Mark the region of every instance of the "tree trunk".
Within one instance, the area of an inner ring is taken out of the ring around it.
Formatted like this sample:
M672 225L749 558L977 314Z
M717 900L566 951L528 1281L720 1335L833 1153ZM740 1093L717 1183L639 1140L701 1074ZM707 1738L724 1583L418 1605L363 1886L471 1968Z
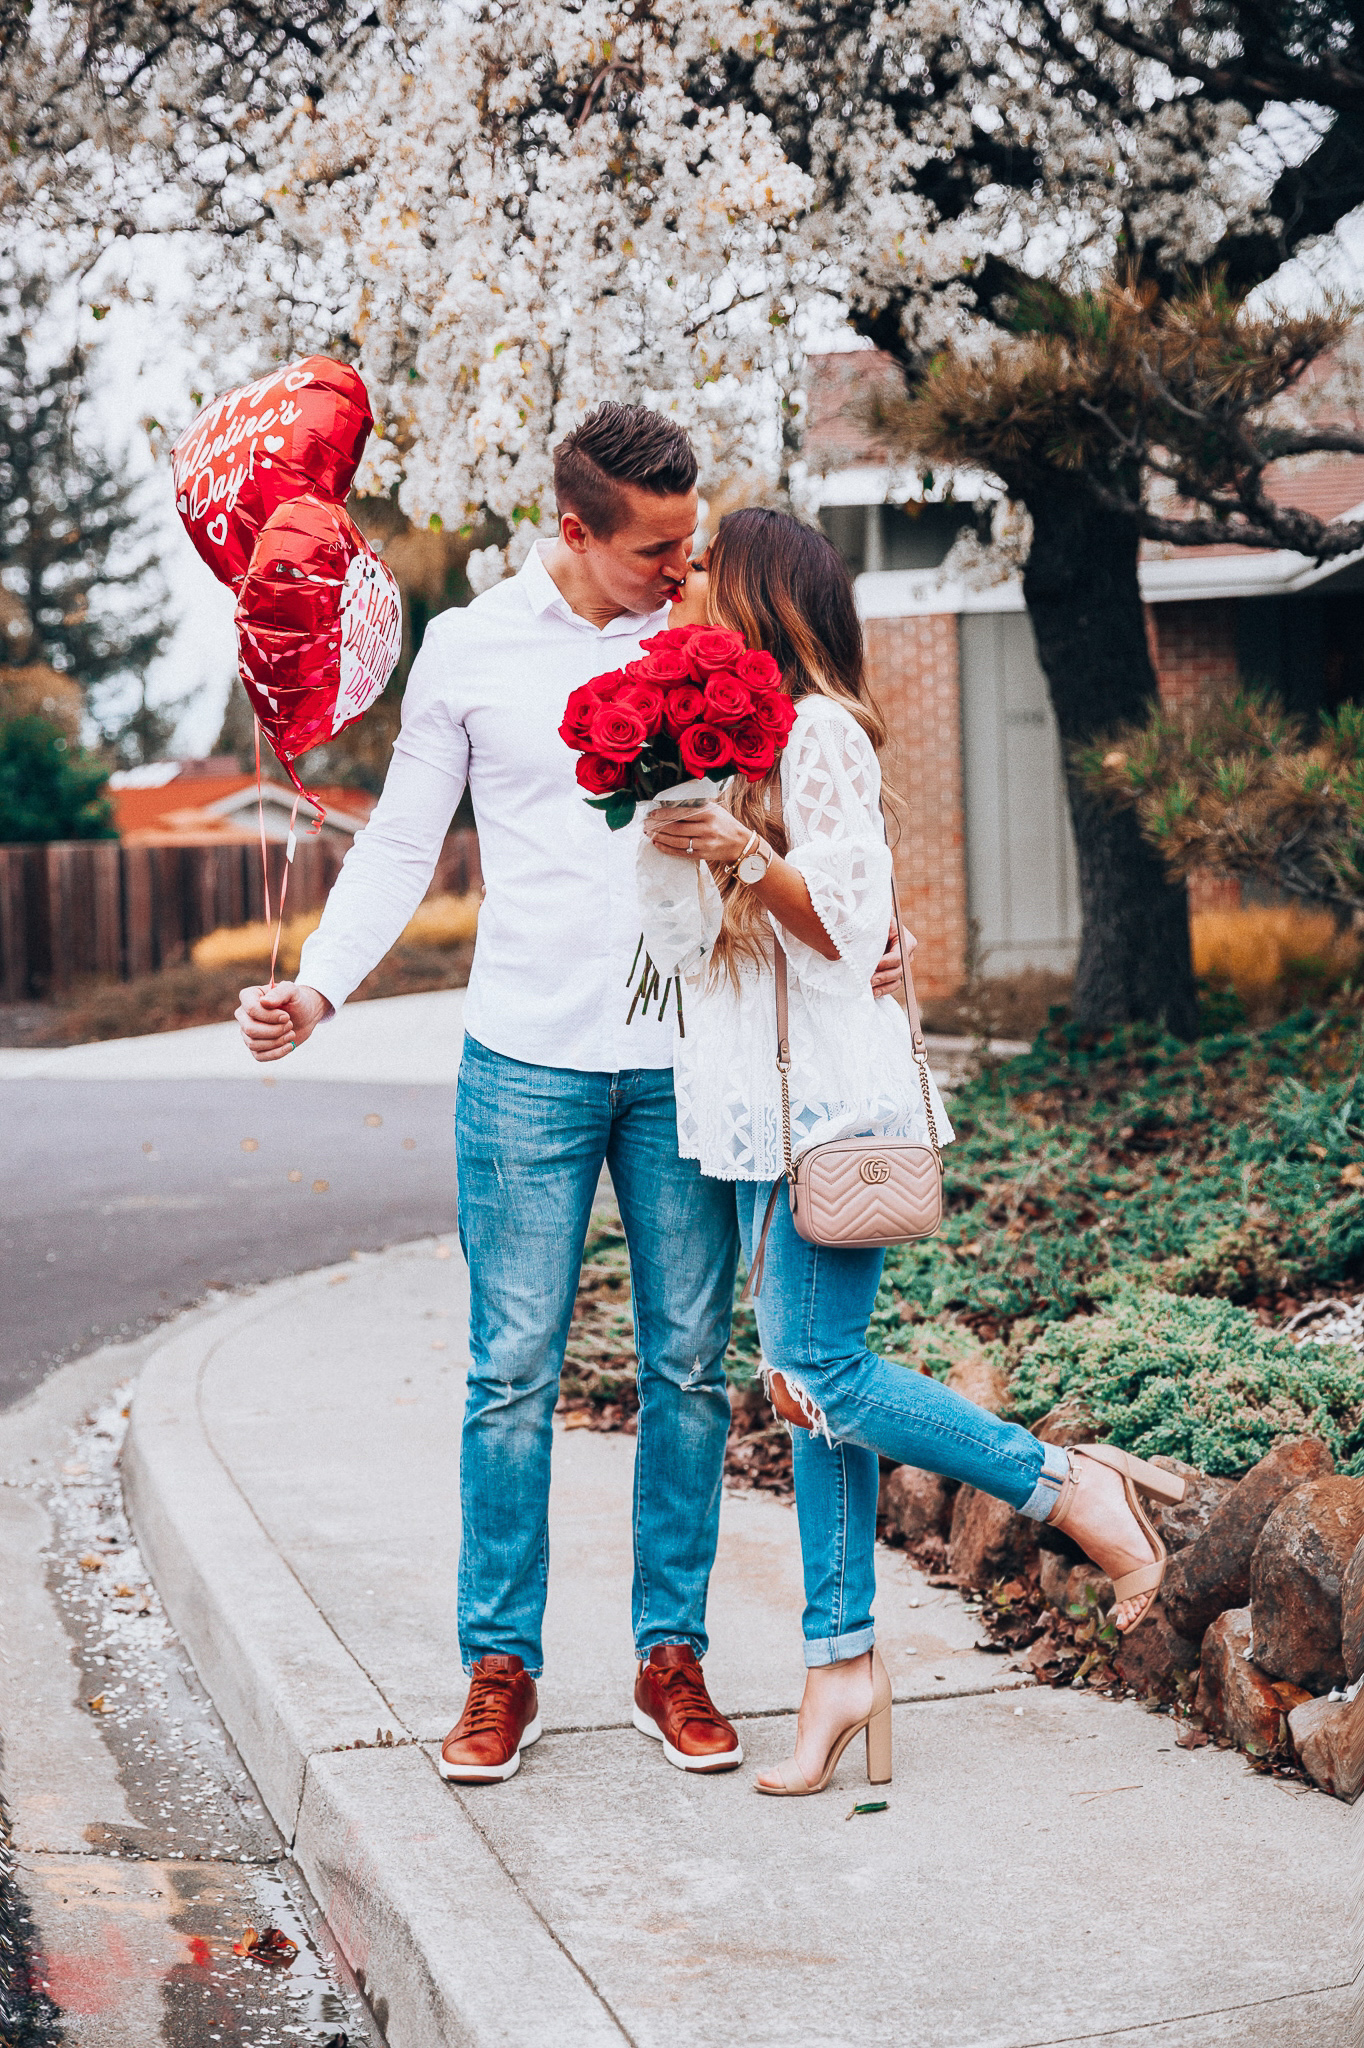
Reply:
M1185 887L1169 880L1159 859L1142 838L1132 812L1114 810L1082 787L1071 770L1068 751L1129 721L1144 721L1157 699L1157 683L1148 648L1137 574L1138 536L1132 522L1098 508L1080 479L1050 471L1019 490L1032 516L1035 534L1024 576L1024 593L1067 760L1068 795L1077 848L1082 927L1073 998L1073 1019L1093 1031L1138 1020L1162 1025L1182 1038L1196 1035L1197 1015Z

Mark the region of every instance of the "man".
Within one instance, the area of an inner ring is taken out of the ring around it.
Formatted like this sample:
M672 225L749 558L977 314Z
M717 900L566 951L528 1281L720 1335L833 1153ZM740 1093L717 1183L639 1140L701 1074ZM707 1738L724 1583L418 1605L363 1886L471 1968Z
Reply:
M724 1373L737 1247L732 1191L678 1158L672 1082L672 1020L628 1015L627 975L640 930L634 886L635 830L611 833L575 783L575 758L557 733L570 690L634 658L685 588L697 515L696 458L680 428L644 408L604 404L555 450L559 537L538 543L518 575L430 624L406 689L401 730L381 801L351 850L293 985L243 991L239 1020L256 1058L279 1058L335 1011L393 943L423 896L467 776L477 816L486 889L468 995L456 1110L459 1227L471 1284L470 1367L462 1446L458 1634L470 1688L464 1712L442 1749L442 1775L474 1783L510 1777L540 1730L536 1696L547 1573L551 1423L590 1211L603 1164L609 1167L630 1252L640 1399L635 1460L635 1723L685 1770L732 1770L743 1757L737 1733L711 1704L702 1673L707 1583L715 1552L729 1404Z
M724 1370L737 1250L733 1191L678 1157L672 1078L672 1021L639 1014L627 1025L629 970L640 932L634 874L637 829L611 832L584 800L558 729L570 690L633 659L685 591L697 514L696 457L680 428L644 407L601 405L554 451L559 536L538 542L518 575L430 623L406 688L401 731L380 803L347 857L318 930L305 945L297 984L243 990L238 1020L257 1060L280 1059L331 1015L393 944L424 894L466 778L472 790L486 889L468 994L456 1109L459 1230L471 1277L470 1366L462 1445L458 1635L470 1686L464 1710L442 1749L442 1776L476 1783L509 1778L540 1731L537 1695L547 1571L552 1417L592 1203L603 1164L610 1170L630 1254L639 1391L634 1497L635 1724L681 1769L729 1771L743 1760L737 1732L711 1703L702 1670L708 1578L714 1560L729 1406ZM888 956L875 985L887 987L898 956Z

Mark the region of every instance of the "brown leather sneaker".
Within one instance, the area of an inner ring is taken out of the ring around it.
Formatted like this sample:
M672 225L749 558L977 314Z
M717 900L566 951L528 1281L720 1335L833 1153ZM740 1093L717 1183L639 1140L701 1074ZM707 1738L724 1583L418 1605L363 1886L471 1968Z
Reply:
M698 1659L688 1645L665 1645L652 1648L648 1661L639 1665L634 1695L633 1725L641 1732L662 1742L665 1758L676 1767L692 1772L721 1772L737 1768L744 1754L735 1728L713 1707Z
M464 1711L443 1745L438 1766L441 1777L448 1781L484 1783L506 1780L519 1770L521 1751L541 1737L537 1690L519 1655L489 1654L474 1664Z

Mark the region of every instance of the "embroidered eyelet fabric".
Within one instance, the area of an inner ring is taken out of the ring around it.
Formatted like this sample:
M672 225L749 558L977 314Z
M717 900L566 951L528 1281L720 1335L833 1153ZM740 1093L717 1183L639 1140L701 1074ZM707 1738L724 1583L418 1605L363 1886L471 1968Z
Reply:
M803 874L814 908L840 955L831 961L783 929L788 964L792 1151L837 1137L869 1133L930 1141L907 1017L893 997L873 998L869 978L884 949L891 916L891 859L879 810L880 772L874 749L850 713L831 700L813 695L802 700L782 762L782 803L791 863ZM747 967L738 983L710 973L710 956L721 926L721 900L705 866L658 852L642 834L637 862L645 942L661 974L681 972L685 987L685 1034L675 1040L674 1059L680 1150L712 1178L770 1181L784 1170L772 967ZM953 1135L935 1085L930 1085L940 1143Z

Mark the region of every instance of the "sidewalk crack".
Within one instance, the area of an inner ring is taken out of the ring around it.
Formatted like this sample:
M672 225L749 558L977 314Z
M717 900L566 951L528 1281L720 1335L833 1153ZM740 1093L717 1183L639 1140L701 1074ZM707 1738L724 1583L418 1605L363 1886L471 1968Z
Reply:
M1091 2041L1120 2040L1124 2037L1185 2024L1192 2021L1271 2009L1275 2006L1353 1989L1358 1981L1357 1977L1338 1983L1277 1994L1270 1998L1245 2002L1187 2013L1169 2015L1144 2022L1140 2021L1096 2032L1091 2030L1081 2035L1050 2036L1018 2044L1016 2048L1067 2048L1067 2044L1083 2044Z
M561 1954L586 1985L630 2048L638 2048L637 2042L592 1976L576 1957L509 1867L495 1843L470 1807L456 1784L438 1780L446 1791L454 1796L474 1831L506 1878L516 1895L545 1931Z

